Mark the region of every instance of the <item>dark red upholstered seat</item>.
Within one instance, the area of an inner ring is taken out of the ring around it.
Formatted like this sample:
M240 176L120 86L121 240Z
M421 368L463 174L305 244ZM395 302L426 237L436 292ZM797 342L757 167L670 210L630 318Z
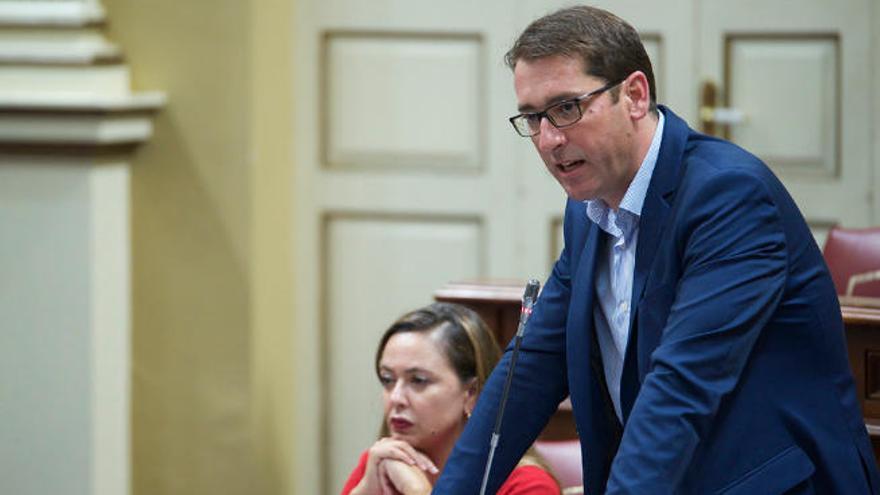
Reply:
M833 227L828 234L823 251L824 257L832 276L838 294L847 296L880 297L880 227L856 229Z

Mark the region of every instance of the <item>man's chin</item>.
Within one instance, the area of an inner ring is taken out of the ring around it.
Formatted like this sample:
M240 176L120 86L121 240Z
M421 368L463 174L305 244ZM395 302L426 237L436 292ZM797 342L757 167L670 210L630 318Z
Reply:
M595 197L595 195L587 192L581 191L566 190L567 195L570 199L581 202L593 200Z
M558 181L560 185L565 192L567 196L573 200L580 201L586 201L595 199L596 195L596 191L591 188L584 187L583 181L579 181L576 183L567 183L564 181Z

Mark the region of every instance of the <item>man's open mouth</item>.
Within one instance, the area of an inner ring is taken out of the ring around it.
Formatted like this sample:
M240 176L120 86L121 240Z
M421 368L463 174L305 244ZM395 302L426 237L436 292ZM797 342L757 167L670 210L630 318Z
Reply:
M584 160L573 160L575 161L570 161L558 163L557 166L558 169L563 172L568 172L574 169L583 164L584 164Z

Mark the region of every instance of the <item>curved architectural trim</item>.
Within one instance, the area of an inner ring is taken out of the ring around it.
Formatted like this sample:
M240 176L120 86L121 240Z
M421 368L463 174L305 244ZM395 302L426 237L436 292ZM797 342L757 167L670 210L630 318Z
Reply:
M7 151L25 150L55 154L62 150L70 151L77 150L91 154L100 152L99 148L108 147L117 152L120 146L132 147L149 139L152 134L152 115L166 103L165 94L157 92L146 92L117 97L103 97L99 95L49 94L32 95L0 94L0 149Z
M164 93L156 91L141 92L118 96L73 92L67 93L59 92L45 93L47 92L34 93L5 91L0 93L0 113L42 113L65 114L87 113L91 114L100 113L133 113L152 112L162 108L166 103L167 99Z
M74 26L79 27L98 24L104 20L105 12L102 6L96 0L80 1L56 1L46 0L24 1L12 1L0 2L0 26Z
M82 37L75 39L27 40L11 38L0 40L0 65L93 65L113 63L122 63L123 59L122 53L118 46L100 38Z

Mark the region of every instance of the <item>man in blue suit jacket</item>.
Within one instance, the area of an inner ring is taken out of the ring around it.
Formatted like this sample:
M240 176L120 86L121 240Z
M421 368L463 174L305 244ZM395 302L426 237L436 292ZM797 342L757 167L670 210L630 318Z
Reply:
M836 294L823 259L800 212L780 182L761 161L733 144L695 133L669 109L656 106L651 64L634 28L605 10L574 6L532 22L506 56L513 73L520 114L510 119L518 133L532 139L547 168L568 193L564 227L565 246L534 310L523 341L488 490L495 492L565 397L570 394L582 447L586 493L690 494L879 493L880 479L854 390ZM435 493L477 493L509 359L509 351L481 393L478 405L435 487Z

